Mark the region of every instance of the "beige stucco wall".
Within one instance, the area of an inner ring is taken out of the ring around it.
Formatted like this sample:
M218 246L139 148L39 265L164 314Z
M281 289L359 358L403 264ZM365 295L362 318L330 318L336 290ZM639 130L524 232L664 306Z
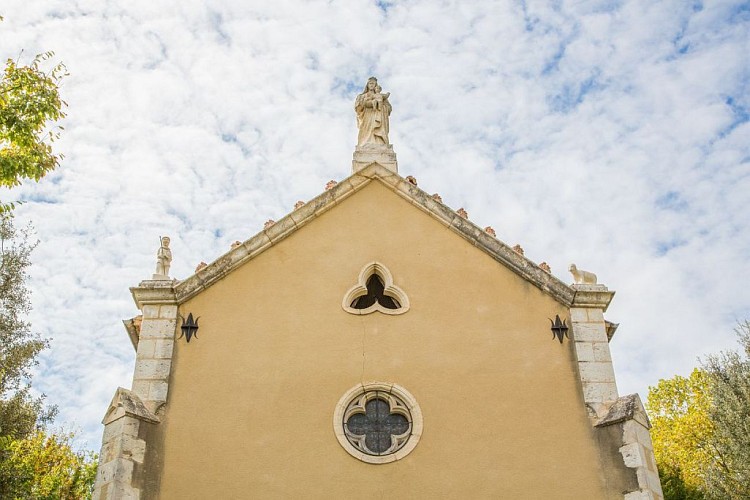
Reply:
M168 402L148 453L164 461L151 472L160 474L160 499L204 498L604 498L593 433L584 408L571 342L552 340L549 318L568 316L563 306L376 181L180 307L180 314L200 316L198 338L188 344L181 340L175 344ZM340 396L357 383L375 380L399 383L416 397L424 416L424 435L415 450L400 462L382 465L365 464L350 456L337 442L330 422ZM399 316L347 314L340 303L364 265L374 260L384 264L410 299L411 311Z

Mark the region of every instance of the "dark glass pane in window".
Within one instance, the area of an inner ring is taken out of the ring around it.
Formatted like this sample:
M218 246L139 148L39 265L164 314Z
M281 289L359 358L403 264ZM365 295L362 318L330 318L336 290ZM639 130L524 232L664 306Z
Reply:
M398 309L400 306L396 300L389 296L385 295L382 295L378 300L380 304L384 307L388 309Z
M386 309L396 309L400 308L400 304L393 298L384 294L384 284L379 276L374 274L367 280L366 287L368 293L365 295L356 299L352 302L351 307L355 309L365 309L372 306L377 302Z
M358 298L353 301L351 307L355 309L365 309L375 304L377 297L369 293L368 294Z
M351 417L350 418L347 423L347 427L350 432L357 435L364 435L369 427L367 422L367 418L366 414L359 413L361 414L356 414Z
M399 414L392 413L388 402L380 398L373 398L365 404L365 413L354 414L346 423L349 432L358 435L365 435L365 445L369 451L375 454L383 453L392 446L392 435L401 435L408 431L410 426L407 418Z
M367 433L365 443L368 449L377 454L385 452L391 445L391 435L383 431L375 431Z

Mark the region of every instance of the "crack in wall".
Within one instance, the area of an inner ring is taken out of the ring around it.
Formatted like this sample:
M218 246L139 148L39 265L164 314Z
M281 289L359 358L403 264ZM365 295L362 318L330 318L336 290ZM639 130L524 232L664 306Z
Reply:
M366 361L366 325L363 317L360 317L362 321L362 368L360 376L360 383L364 386L364 377Z

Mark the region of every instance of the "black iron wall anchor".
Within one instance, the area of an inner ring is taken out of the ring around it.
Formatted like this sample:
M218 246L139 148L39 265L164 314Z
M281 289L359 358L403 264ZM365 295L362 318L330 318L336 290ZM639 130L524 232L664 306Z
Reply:
M568 337L568 327L565 320L560 319L559 315L556 315L555 321L550 320L552 325L551 329L553 333L553 341L556 336L562 345L563 340L563 336Z
M194 320L192 313L189 313L188 318L182 318L182 322L181 329L182 332L178 340L184 336L188 344L194 335L197 339L198 322L198 318Z

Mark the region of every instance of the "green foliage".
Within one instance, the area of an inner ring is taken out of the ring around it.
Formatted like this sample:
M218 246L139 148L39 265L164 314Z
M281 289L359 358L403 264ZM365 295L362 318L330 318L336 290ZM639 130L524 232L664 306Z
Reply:
M96 469L95 457L90 453L74 452L71 446L72 433L45 433L42 429L53 418L55 411L43 408L43 399L30 396L29 376L37 355L48 343L31 332L30 325L24 318L30 308L29 293L26 284L30 255L36 244L30 241L30 229L19 231L14 227L12 213L0 213L0 472L0 499L78 499L90 497Z
M732 500L750 498L750 322L746 321L737 327L736 332L744 352L732 351L709 357L703 365L711 380L713 404L709 413L714 426L715 458L710 465L707 476L707 488L712 497Z
M688 378L677 376L671 379L662 380L654 387L650 387L646 406L652 425L651 433L655 455L666 499L702 499L705 485L705 472L709 463L713 460L714 452L712 441L713 425L709 417L709 411L711 403L709 377L703 370L695 369Z
M36 363L36 356L49 344L31 331L30 324L23 319L30 309L29 293L26 284L30 255L36 244L29 242L29 229L19 232L15 229L10 212L14 203L0 203L0 499L78 499L91 497L96 470L95 457L90 453L74 452L71 446L72 433L47 434L41 429L54 417L55 409L44 410L43 397L35 398L30 395L30 370ZM66 72L64 65L58 64L46 72L40 67L54 55L49 52L36 56L27 67L8 58L0 82L0 188L19 186L23 180L37 181L59 165L62 155L53 154L52 145L63 127L49 128L66 115L62 110L66 103L60 98L59 85Z
M24 500L28 499L41 500L77 500L91 497L96 473L96 456L90 452L74 452L71 442L74 437L74 433L54 433L48 434L40 430L24 439L0 438L0 498Z
M51 51L36 56L28 66L18 65L16 61L8 58L0 83L0 186L13 187L21 184L21 180L28 179L37 181L59 165L62 155L53 153L52 144L59 136L60 127L50 130L48 125L66 117L62 110L66 103L60 98L59 85L62 78L67 75L65 66L60 62L47 72L43 71L40 66L54 55ZM6 211L13 208L13 203L0 204L0 210Z
M677 376L668 380L662 380L654 387L650 387L646 406L653 426L651 432L654 449L666 500L720 499L735 500L750 498L750 322L746 321L735 329L744 352L731 351L709 356L702 369L695 369L689 378Z
M681 471L672 469L662 463L659 467L659 473L665 500L702 500L706 498L702 491L695 487L685 484Z
M29 392L30 369L36 364L36 357L47 345L47 341L31 332L30 325L24 318L30 308L29 292L26 286L27 269L30 264L30 255L36 244L29 241L29 228L19 232L14 228L12 215L8 213L0 213L0 411L0 436L9 436L15 439L20 439L32 433L38 424L43 424L51 419L54 412L44 412L41 398L32 398Z

